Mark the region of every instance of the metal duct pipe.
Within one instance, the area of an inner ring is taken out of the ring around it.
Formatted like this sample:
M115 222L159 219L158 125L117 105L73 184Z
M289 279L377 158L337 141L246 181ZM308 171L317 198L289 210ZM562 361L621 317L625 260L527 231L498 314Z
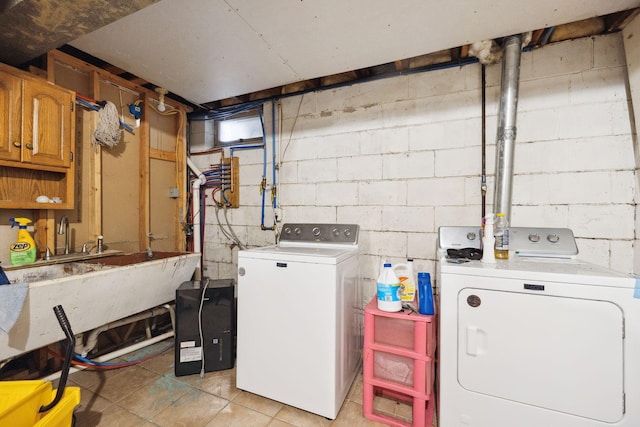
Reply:
M502 66L501 86L496 145L496 164L494 200L494 213L505 213L506 218L510 221L514 155L516 132L516 122L520 67L522 40L522 35L516 35L505 38L503 48L504 52Z

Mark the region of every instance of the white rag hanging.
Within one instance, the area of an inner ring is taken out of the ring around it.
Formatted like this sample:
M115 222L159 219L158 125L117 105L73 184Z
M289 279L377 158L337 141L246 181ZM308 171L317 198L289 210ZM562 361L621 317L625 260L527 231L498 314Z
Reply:
M109 147L113 147L118 144L122 136L122 131L120 128L120 123L117 108L112 102L106 100L106 105L98 111L98 121L96 129L93 134L93 143Z

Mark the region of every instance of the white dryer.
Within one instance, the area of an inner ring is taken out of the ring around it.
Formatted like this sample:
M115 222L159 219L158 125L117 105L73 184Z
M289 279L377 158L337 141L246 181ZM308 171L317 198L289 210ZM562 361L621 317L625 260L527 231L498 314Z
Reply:
M440 307L439 388L439 426L444 427L543 427L640 427L640 362L640 292L635 277L569 258L545 258L536 243L541 241L550 246L563 239L553 231L526 229L532 240L531 250L520 246L519 252L535 256L514 256L509 260L486 265L477 260L455 265L441 256L437 283Z
M359 276L360 251L358 247L359 226L351 224L284 224L279 245L240 251L238 259L237 387L241 389L332 419L336 417L360 366L363 339L362 318L362 293Z

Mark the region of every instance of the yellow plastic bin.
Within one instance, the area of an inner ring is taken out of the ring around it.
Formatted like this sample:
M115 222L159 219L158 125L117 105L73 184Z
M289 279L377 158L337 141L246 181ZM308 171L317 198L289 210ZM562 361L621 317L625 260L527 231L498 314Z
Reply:
M80 387L66 387L60 400L55 407L43 414L39 413L40 407L53 401L56 395L56 390L52 390L52 386L50 382L39 380L29 380L25 381L0 381L0 426L23 427L68 427L72 425L74 408L80 403Z
M80 402L81 395L79 387L66 387L62 397L55 407L43 414L41 414L42 418L38 422L34 424L34 427L67 427L72 426L73 414L74 409ZM55 397L56 393L54 390L49 396L49 401L52 401Z
M41 416L39 412L40 407L51 402L52 397L52 386L50 382L39 380L27 380L23 381L0 381L0 426L25 427L31 427L39 421Z

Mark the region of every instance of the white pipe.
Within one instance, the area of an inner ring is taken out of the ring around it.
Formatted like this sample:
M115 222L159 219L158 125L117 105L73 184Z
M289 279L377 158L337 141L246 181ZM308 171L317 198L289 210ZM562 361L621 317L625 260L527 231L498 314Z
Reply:
M99 357L93 360L97 362L105 362L121 356L146 347L174 336L173 330L152 338L112 352ZM59 371L41 379L45 381L56 381L62 373ZM71 367L68 373L74 373L86 369L85 367Z
M187 164L188 166L196 176L201 177L199 176L204 176L203 174L191 159L190 157L187 157ZM205 181L206 183L206 178Z
M97 362L103 362L111 360L121 356L146 347L174 336L174 331L170 331L165 333L144 341L139 342L132 345L115 351L99 357L94 360Z
M194 252L201 253L202 237L200 234L200 218L201 214L200 209L200 187L206 183L206 177L197 167L189 157L187 157L187 165L198 178L193 181L192 188L192 201L193 223L193 232ZM199 259L194 273L196 281L201 278L201 259Z
M75 347L74 351L84 357L97 345L98 337L102 332L121 326L133 323L138 321L147 319L163 314L164 310L168 310L172 319L172 327L173 325L173 314L171 309L167 305L155 308L121 319L109 323L92 330L87 339L85 344L77 343Z
M175 313L174 306L170 304L166 304L162 307L164 307L169 311L172 327L172 328L175 332L176 327L175 322L176 322L175 317Z

